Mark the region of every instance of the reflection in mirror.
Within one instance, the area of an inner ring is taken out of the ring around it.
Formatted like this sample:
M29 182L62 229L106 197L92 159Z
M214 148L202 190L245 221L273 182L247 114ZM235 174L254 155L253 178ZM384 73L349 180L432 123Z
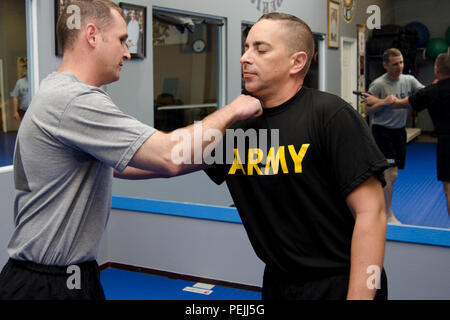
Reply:
M27 74L27 52L26 19L26 8L25 0L2 0L0 3L0 43L5 45L0 45L0 154L0 166L11 165L15 140L18 128L28 106L30 100L29 81Z
M432 84L436 77L434 73L434 61L439 53L448 51L450 27L447 13L450 9L450 2L442 2L435 0L429 1L425 4L421 1L396 0L388 3L381 12L381 29L368 30L366 46L366 90L371 91L371 87L376 79L386 74L391 75L395 73L396 69L389 69L389 65L383 65L383 52L389 48L396 48L400 50L403 58L403 74L412 75L422 86L428 86ZM437 144L438 134L427 109L419 112L405 109L407 141L406 154L404 169L398 170L398 175L394 185L392 197L392 210L395 216L402 224L442 228L450 228L450 216L448 212L447 203L442 181L437 180ZM417 85L409 85L409 88L397 88L391 83L384 83L382 91L387 90L384 94L396 94L397 98L405 98L418 90ZM383 125L382 120L375 115L368 116L373 129L374 124ZM372 91L384 99L383 93L377 91L373 86Z
M220 106L219 78L221 76L219 72L220 30L223 24L222 20L202 17L185 15L169 12L153 10L153 50L154 72L155 120L155 128L164 131L169 131L189 125L202 119L216 110Z

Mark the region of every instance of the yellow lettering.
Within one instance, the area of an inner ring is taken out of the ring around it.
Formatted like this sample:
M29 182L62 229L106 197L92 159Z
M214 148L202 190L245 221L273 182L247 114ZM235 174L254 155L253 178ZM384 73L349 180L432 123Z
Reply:
M281 160L281 166L283 173L288 173L288 170L285 159L285 155L284 146L280 146L277 151L275 155L274 148L275 147L271 147L268 154L267 159L267 161L265 169L265 175L269 175L270 173L270 167L272 167L273 173L274 175L278 174L279 167L280 161ZM281 155L281 159L280 158Z
M267 155L267 159L263 173L258 165L262 161L264 154L262 150L258 148L252 148L248 149L248 155L247 174L240 158L238 149L234 149L234 161L228 173L231 175L236 174L236 170L241 170L244 175L253 175L255 170L257 175L274 175L278 174L280 167L284 174L288 174L289 170L286 161L285 150L285 146L279 146L277 152L275 152L275 148L271 147ZM288 147L290 155L294 164L294 169L295 173L302 173L302 163L310 144L303 144L297 154L294 145L289 145Z
M238 149L234 149L234 160L232 165L228 173L229 174L235 174L237 170L242 170L242 171L244 175L246 174L242 163L239 154Z
M297 154L293 145L289 145L288 148L292 159L295 165L295 173L302 173L302 162L305 155L310 145L311 144L303 144L301 148Z
M263 157L263 152L260 148L252 149L250 148L248 152L248 164L247 171L248 175L253 175L253 169L255 169L258 175L262 175L262 173L260 169L257 164L260 163ZM256 154L256 158L255 160L255 156Z

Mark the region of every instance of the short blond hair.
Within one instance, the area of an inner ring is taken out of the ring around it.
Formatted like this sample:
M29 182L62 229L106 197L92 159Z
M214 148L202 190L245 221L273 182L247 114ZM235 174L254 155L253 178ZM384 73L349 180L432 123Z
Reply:
M111 9L113 9L120 13L125 20L125 16L121 8L116 4L108 0L70 0L63 8L57 23L57 37L60 50L63 54L67 50L72 50L75 42L79 34L80 29L74 28L69 28L67 22L73 13L69 13L67 9L69 6L74 5L80 9L81 22L81 30L88 22L95 22L97 26L100 30L109 26L112 21Z

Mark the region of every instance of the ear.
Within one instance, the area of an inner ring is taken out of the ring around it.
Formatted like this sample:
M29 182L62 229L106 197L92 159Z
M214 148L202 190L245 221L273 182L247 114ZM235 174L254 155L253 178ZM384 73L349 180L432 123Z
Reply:
M84 30L85 34L85 37L90 47L95 48L97 44L98 38L98 30L96 26L92 23L88 23L90 24L87 24Z
M298 51L300 52L295 52L291 57L291 63L290 74L294 75L299 73L305 68L307 61L308 57L306 52L302 51Z
M434 68L435 76L438 77L440 76L440 70L439 69L435 64Z

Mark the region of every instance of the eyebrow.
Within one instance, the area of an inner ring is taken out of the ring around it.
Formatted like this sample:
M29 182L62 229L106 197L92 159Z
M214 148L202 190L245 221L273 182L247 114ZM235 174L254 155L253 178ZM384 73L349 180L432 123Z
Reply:
M267 42L263 41L256 41L250 44L247 42L244 44L248 46L252 45L255 46L266 45L270 47L272 46Z

